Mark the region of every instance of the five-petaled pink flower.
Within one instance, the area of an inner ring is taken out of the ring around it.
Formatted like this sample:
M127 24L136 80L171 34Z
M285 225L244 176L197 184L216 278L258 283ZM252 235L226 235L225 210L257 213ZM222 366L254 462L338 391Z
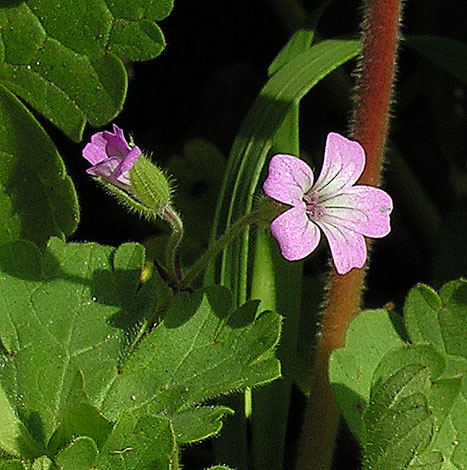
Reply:
M95 133L91 138L91 142L87 144L83 150L83 155L93 166L87 170L87 173L100 178L107 182L115 185L127 190L131 187L129 172L141 154L141 150L136 146L130 147L125 138L121 129L114 124L113 127L114 133L106 131Z
M336 269L339 274L345 274L353 268L362 268L368 255L364 237L377 238L386 236L390 231L390 221L389 216L392 210L392 200L386 192L378 188L355 184L362 173L365 165L365 151L358 142L349 140L335 133L330 133L327 138L322 171L315 184L313 173L307 164L294 156L281 154L274 156L270 161L269 174L263 186L264 191L269 197L293 207L277 217L271 224L272 233L279 243L282 254L287 260L299 260L310 254L318 246L321 228L327 238Z

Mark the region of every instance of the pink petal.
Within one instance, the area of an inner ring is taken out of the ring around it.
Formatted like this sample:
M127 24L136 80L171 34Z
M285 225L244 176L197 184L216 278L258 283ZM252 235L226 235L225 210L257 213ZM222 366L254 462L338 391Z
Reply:
M141 151L138 146L134 146L126 156L117 170L115 175L117 179L121 177L124 173L128 172L133 166L136 161L140 156L141 155Z
M320 232L317 226L309 220L305 212L305 206L302 202L301 205L293 208L283 213L274 220L271 225L271 231L273 235L278 241L283 257L290 261L299 260L305 257L315 250L320 240Z
M115 172L118 168L122 161L117 157L113 157L111 158L107 158L103 161L98 163L92 167L86 170L87 173L93 176L100 177L107 181L112 182L116 180L115 176Z
M110 157L119 157L120 159L124 159L130 151L131 149L126 140L121 129L117 126L113 124L114 133L106 131L96 133L91 138L91 142L87 144L83 150L83 155L91 164L95 165Z
M303 161L293 156L284 154L279 154L272 157L269 166L269 173L267 178L263 185L264 192L270 197L278 201L286 204L295 205L302 202L303 195L313 186L313 173L310 167Z
M368 237L377 238L386 236L391 231L390 222L390 216L393 206L391 197L384 191L378 188L368 186L359 185L343 190L322 200L320 198L319 203L323 208L324 215L321 221L337 226L349 229Z
M103 133L99 133L92 136L91 143L88 143L83 150L82 154L84 158L94 165L108 158L108 156L105 150L106 142L101 135Z
M318 224L323 231L328 241L330 247L331 253L335 267L338 273L342 275L347 273L354 268L362 268L366 262L367 252L366 243L363 235L341 226L337 226L319 221Z
M119 127L113 124L114 133L103 131L102 134L106 142L106 146L105 149L108 156L115 156L123 158L129 153L131 149L124 136L123 131Z
M365 155L364 150L358 142L350 140L336 133L330 133L327 137L324 156L323 166L321 172L313 190L319 193L320 197L340 190L346 187L352 186L362 174L365 164Z

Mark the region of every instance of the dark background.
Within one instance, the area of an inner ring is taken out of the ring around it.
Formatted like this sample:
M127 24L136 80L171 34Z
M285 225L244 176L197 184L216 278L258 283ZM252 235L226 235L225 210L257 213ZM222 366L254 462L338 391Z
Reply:
M402 44L401 48L390 135L390 149L395 148L406 169L402 168L389 157L386 164L385 187L394 199L393 230L389 236L375 244L365 301L368 307L381 306L390 300L400 310L407 291L419 281L436 286L467 273L467 144L466 85ZM271 0L209 0L199 1L175 0L174 11L160 25L166 37L167 47L160 57L150 62L129 64L130 83L126 104L116 123L132 135L140 147L152 151L155 159L163 164L173 153L178 153L189 139L202 137L214 144L227 156L242 120L267 78L267 68L289 37L294 25L284 23L284 17L273 10ZM128 240L142 241L154 231L147 223L129 215L86 176L87 163L80 156L83 144L73 144L58 131L45 124L56 142L77 187L81 209L81 224L72 239L116 245ZM301 102L301 142L303 154L313 157L321 152L326 134L331 131L346 132L352 107L354 61L316 86ZM465 0L410 0L406 2L402 34L430 34L466 41L467 6ZM328 7L319 24L318 33L323 38L357 35L361 19L361 2L352 0L334 0ZM210 464L209 444L188 449L185 468L192 470ZM338 468L350 468L357 452L349 446L348 436L343 432L338 460L344 463ZM323 267L327 256L324 249L307 266L307 274L313 275ZM300 395L297 391L290 421L300 421ZM193 198L206 188L203 181L194 181ZM318 2L303 1L304 10L311 12ZM85 142L96 130L88 128L85 135ZM419 199L413 188L418 188L422 195Z

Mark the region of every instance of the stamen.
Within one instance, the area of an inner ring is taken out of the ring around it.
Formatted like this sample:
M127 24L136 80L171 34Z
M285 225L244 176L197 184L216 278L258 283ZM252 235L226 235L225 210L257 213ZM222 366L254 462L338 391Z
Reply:
M312 221L316 221L320 219L323 215L324 211L322 206L318 205L319 196L316 192L310 195L305 193L302 200L306 205L306 213L308 218Z

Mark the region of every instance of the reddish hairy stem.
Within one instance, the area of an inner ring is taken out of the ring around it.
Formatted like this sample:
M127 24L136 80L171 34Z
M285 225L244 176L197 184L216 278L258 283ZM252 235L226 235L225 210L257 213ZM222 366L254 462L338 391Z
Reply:
M358 91L354 113L352 138L362 145L366 153L366 167L358 183L378 186L380 178L388 127L390 107L395 74L402 0L370 0L364 26L364 37L362 67L357 86Z
M315 367L312 390L307 402L305 418L301 441L301 452L297 469L304 470L331 470L332 457L340 413L333 396L328 377L328 363L331 352L335 349L343 346L345 333L348 325L359 309L365 269L354 269L344 276L338 275L333 268L328 296L328 302L323 321L315 359Z
M379 185L388 124L395 70L402 0L368 0L363 35L364 40L361 73L357 86L357 97L354 115L352 137L362 145L366 152L366 166L358 184ZM328 376L328 366L330 354L333 350L344 346L345 333L350 322L359 311L360 307L366 269L355 269L343 276L339 275L333 270L331 277L326 306L315 361L315 372L313 386L307 403L297 467L301 470L330 470L339 417L339 411L332 394Z

